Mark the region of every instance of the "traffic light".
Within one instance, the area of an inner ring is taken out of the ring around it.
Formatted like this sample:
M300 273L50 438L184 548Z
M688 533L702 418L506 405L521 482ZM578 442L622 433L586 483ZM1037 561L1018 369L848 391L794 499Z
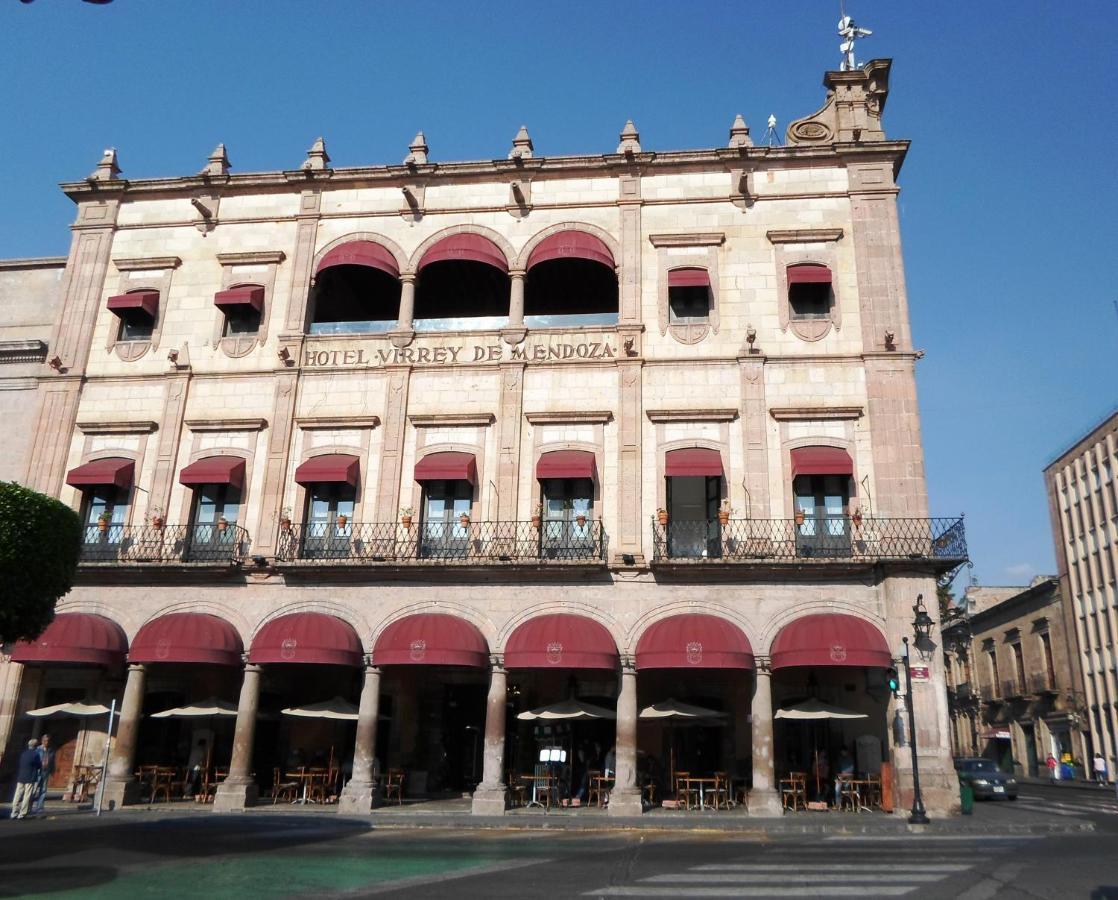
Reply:
M889 668L886 672L886 683L895 698L899 689L899 678L897 670L894 668Z

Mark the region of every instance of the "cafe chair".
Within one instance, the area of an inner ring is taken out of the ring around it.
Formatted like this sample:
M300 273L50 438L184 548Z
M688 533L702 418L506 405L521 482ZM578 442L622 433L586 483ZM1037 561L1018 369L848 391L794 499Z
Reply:
M510 770L507 774L507 785L511 807L522 806L527 802L527 786L522 779L518 779L514 773Z
M733 803L733 799L731 795L730 782L727 772L714 772L715 783L711 792L712 800L712 804L715 810L728 810L732 808Z
M293 803L297 800L300 787L299 782L292 780L284 780L279 767L273 767L273 774L272 797L274 806L280 801Z
M858 787L854 782L852 775L838 774L836 778L836 792L840 811L848 809L853 812L858 812L861 806L861 799Z
M605 789L601 770L588 770L588 783L587 806L602 806L604 798L604 793Z
M698 805L700 801L700 796L698 790L690 786L689 781L691 774L690 772L681 772L677 771L675 774L675 782L674 786L677 802L677 808L683 808L690 810L693 805Z
M806 810L806 783L807 775L803 772L791 772L787 778L781 779L780 784L780 790L782 806L782 810Z
M387 774L385 782L385 799L386 803L390 802L394 797L398 805L402 805L403 790L405 779L405 771L390 769Z

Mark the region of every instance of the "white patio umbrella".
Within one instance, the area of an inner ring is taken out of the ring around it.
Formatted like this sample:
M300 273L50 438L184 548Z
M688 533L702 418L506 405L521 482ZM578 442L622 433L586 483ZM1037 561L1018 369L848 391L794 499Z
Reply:
M211 697L185 706L165 710L152 714L150 718L181 718L185 719L192 718L233 717L237 716L237 709L235 704Z
M810 699L776 712L775 717L794 720L857 719L869 718L867 714L859 713L826 704L814 699Z
M48 719L57 718L84 718L101 716L110 714L111 709L100 704L90 704L79 702L67 702L27 711L26 715L36 718ZM81 744L75 758L78 765L84 757L84 750L88 729L83 727ZM119 716L114 704L113 714Z
M294 717L324 719L339 721L357 721L359 717L358 707L340 697L336 696L328 700L299 707L293 707L282 709L282 714ZM332 769L335 749L331 742L328 769Z
M517 718L524 721L543 720L615 719L617 715L613 711L587 703L576 698L570 699L518 714Z
M639 718L646 720L660 720L672 723L672 729L669 736L670 745L669 778L674 784L674 754L675 734L674 727L676 722L689 722L696 723L704 721L724 718L725 714L719 711L684 703L673 698L645 707L639 714Z

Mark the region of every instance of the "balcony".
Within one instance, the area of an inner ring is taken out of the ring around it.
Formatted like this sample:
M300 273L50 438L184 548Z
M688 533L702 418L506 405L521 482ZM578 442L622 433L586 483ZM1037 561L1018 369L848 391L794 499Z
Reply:
M1036 696L1053 695L1059 694L1059 689L1056 687L1054 679L1050 678L1047 673L1040 672L1038 673L1030 673L1027 678L1027 684L1029 693Z
M277 551L277 562L312 566L437 565L599 565L605 560L605 537L601 522L587 519L582 525L577 522L473 521L446 523L414 523L409 527L396 523L302 523L282 531Z
M974 688L970 682L962 682L948 689L949 697L951 700L959 705L968 705L972 704L978 700L978 696Z
M190 565L235 566L241 563L249 547L249 535L245 529L232 524L141 526L110 525L106 527L89 526L84 529L79 562L81 566L145 566Z
M938 570L949 571L968 559L963 518L891 519L837 516L823 519L730 519L724 525L718 521L671 521L666 524L653 522L654 562L677 564L789 563L806 564L835 562L872 563L892 561L919 561L928 563Z
M1002 681L1000 695L1004 699L1011 700L1021 699L1027 696L1026 686L1016 679L1011 679Z

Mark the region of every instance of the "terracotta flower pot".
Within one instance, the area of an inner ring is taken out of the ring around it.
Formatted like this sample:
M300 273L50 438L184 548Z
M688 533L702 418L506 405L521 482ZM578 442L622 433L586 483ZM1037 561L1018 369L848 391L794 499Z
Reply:
M412 516L408 515L401 515L401 523L405 529L410 530L412 526Z
M218 530L222 532L226 531L229 523L223 518L218 520L217 526Z
M576 523L580 528L585 526L587 519L585 515L577 515L576 518Z
M461 515L459 520L462 527L468 526L470 522L470 517L466 514Z
M342 528L346 527L349 518L345 514L341 514L336 517L337 525Z
M286 532L290 532L292 527L292 523L290 518L284 517L280 523L282 531Z
M861 511L855 511L852 516L852 521L854 525L860 527L863 521L863 516Z
M531 518L531 524L534 529L538 530L541 526L541 516L537 515L533 515Z
M157 530L161 530L164 526L164 521L163 517L159 516L154 516L152 519L152 526Z
M106 532L108 528L109 524L109 520L105 519L98 519L97 526L100 532Z
M805 521L805 513L802 511L797 511L795 514L795 525L799 526L803 525Z
M658 520L660 525L664 526L668 525L669 517L668 513L664 511L660 511L658 514Z
M721 526L727 526L730 518L730 511L723 510L718 511L718 520Z

